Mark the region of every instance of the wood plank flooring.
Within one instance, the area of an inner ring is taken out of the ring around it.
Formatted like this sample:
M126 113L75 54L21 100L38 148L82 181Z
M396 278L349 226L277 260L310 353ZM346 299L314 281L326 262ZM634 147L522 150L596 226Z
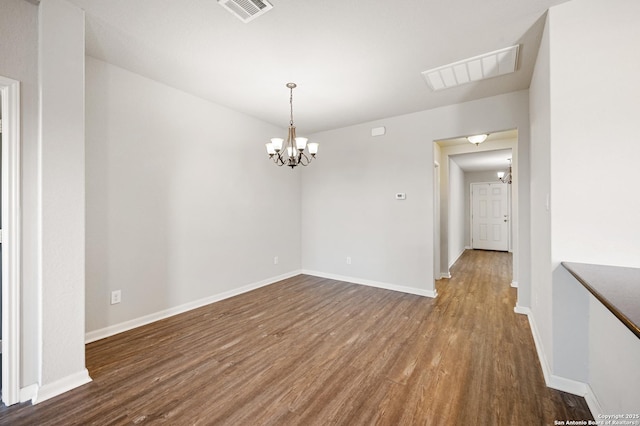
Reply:
M511 257L508 253L467 251L452 269L453 279L438 281L439 298L433 299L303 275L124 333L86 345L87 367L94 382L33 407L28 403L0 408L0 424L23 425L328 425L552 425L555 420L592 420L584 399L546 388L526 317L513 312L516 294L510 286Z

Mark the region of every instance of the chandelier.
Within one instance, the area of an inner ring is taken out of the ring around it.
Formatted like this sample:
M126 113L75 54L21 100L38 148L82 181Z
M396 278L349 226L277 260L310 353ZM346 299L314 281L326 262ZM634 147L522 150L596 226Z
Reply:
M294 83L287 83L286 87L290 89L290 121L286 140L281 138L272 138L270 142L266 144L266 149L270 159L272 159L276 165L281 166L286 165L293 168L299 165L306 166L315 158L318 150L318 143L307 143L309 139L302 137L296 137L296 130L293 120L293 89L298 86ZM306 154L305 150L308 150L310 157Z
M509 163L509 166L507 174L503 171L501 171L497 172L498 179L503 183L512 184L512 174L511 159L508 159Z

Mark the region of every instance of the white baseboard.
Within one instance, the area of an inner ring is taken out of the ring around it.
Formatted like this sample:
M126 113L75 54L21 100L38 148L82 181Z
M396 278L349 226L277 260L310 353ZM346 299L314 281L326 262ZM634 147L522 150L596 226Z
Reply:
M441 275L441 279L450 279L452 277L450 273L448 272L446 273L442 273Z
M450 269L464 253L465 251L465 249L463 249L449 264L448 266L449 268Z
M364 285L368 286L406 293L433 298L437 298L437 293L436 289L430 290L421 289L393 284L385 283L361 278L344 276L340 275L308 270L303 270L302 273L304 274L341 281Z
M38 388L36 394L31 400L34 405L52 398L75 388L83 385L92 381L86 369L83 370L76 373L65 377L54 382L43 385Z
M565 392L584 397L587 393L587 389L588 385L582 382L577 381L554 375L551 374L547 383L548 387Z
M541 337L540 337L531 309L525 307L521 307L521 312L527 315L535 346L545 381L548 387L549 386L551 371L545 354L543 349Z
M591 387L587 384L587 392L584 397L591 412L595 420L602 418L602 415L605 414L600 404Z
M530 309L526 307L523 307L517 304L516 305L514 308L514 312L518 314L528 315L530 313Z
M235 289L184 304L134 319L100 329L85 333L85 343L89 343L160 320L182 313L216 302L269 285L274 283L300 274L301 270L296 270L288 273L273 277Z
M517 288L518 288L518 282L516 281L512 281L510 285L512 286L510 287Z
M33 399L37 395L38 389L39 388L37 384L34 384L30 385L20 389L19 399L20 403L24 403L25 402Z
M583 397L589 403L588 395L598 404L588 384L552 374L549 364L544 352L540 337L532 312L529 308L516 305L514 309L516 313L527 315L532 333L537 353L542 370L546 385L551 388ZM589 405L592 412L595 417L594 409Z

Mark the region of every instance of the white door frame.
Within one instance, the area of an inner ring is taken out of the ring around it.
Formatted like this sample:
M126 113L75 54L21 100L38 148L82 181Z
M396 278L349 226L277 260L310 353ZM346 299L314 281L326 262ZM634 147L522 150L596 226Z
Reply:
M0 76L0 90L2 106L2 251L2 400L5 405L11 405L19 402L20 386L19 379L20 367L20 294L21 272L21 201L20 116L20 82Z
M441 225L440 220L440 164L436 161L434 161L434 280L440 280L442 277L440 265L440 252L441 248L440 235L440 229Z

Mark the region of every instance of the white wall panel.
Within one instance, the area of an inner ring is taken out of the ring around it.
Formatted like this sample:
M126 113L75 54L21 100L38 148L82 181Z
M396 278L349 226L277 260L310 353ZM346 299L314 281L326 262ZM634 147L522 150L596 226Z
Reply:
M520 128L519 147L528 152L528 93L524 91L479 100L319 133L311 136L322 145L318 161L303 174L302 215L303 269L400 285L420 289L433 290L433 162L433 141L486 131ZM520 249L526 263L528 256L528 217L525 213L520 224L522 237ZM521 180L525 197L520 199L522 212L528 212L528 165ZM444 193L442 200L441 229L448 234L448 194ZM448 188L448 162L443 157L441 161L443 188ZM370 137L371 127L386 126L387 134L381 137ZM394 199L395 192L406 192L407 200L399 201ZM529 290L527 277L521 289L526 301ZM447 262L449 248L445 245L442 250L443 264ZM352 257L351 265L346 264L346 257Z
M20 81L21 103L21 125L20 132L22 139L21 151L22 167L22 243L23 279L21 299L22 321L22 337L20 382L22 386L32 385L38 381L39 357L38 343L39 339L38 306L39 291L38 286L39 242L37 217L38 207L39 109L38 90L38 7L23 0L3 0L0 16L0 75Z
M559 264L564 261L640 267L640 222L640 201L629 189L629 183L640 181L637 160L640 156L640 147L629 135L634 134L640 110L637 103L640 93L637 77L640 70L640 57L630 54L640 43L640 28L636 22L640 12L640 3L633 0L616 0L609 2L594 0L573 0L550 9L531 86L531 184L533 316L537 325L546 363L554 376L588 384L606 414L615 414L638 407L634 394L619 392L623 375L633 381L639 374L638 364L625 354L637 354L640 341L628 338L597 302ZM612 362L611 355L620 351L626 353Z
M87 104L86 108L87 146L87 331L91 332L230 291L300 269L300 171L275 166L267 157L264 145L270 137L284 136L284 130L87 56ZM110 306L109 295L112 290L122 290L122 303Z

